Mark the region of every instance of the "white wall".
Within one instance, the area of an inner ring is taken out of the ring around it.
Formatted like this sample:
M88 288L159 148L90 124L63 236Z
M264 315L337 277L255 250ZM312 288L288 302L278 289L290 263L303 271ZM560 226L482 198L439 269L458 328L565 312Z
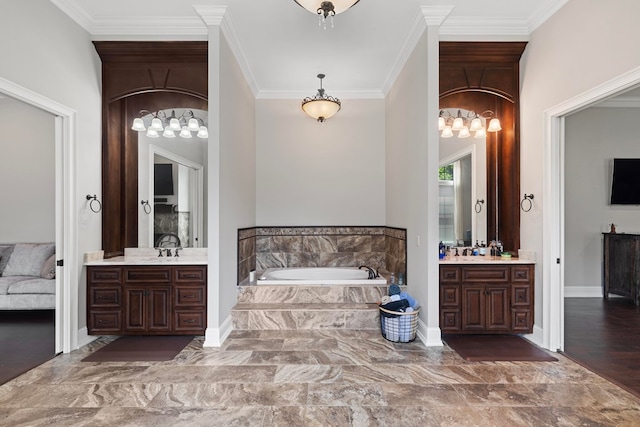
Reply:
M320 226L324 225L343 226L385 226L385 112L384 99L359 100L342 99L342 109L334 116L321 125L301 111L300 99L290 100L257 100L256 105L256 200L257 206L256 223L260 226Z
M541 275L542 271L542 211L546 196L543 191L544 111L570 99L626 72L640 66L640 51L637 47L637 42L640 38L640 28L637 24L637 18L640 14L640 2L625 0L614 0L606 2L571 0L533 33L521 61L521 192L535 195L533 210L521 214L521 248L536 251L538 263L536 269L535 320L536 326L542 326L543 302Z
M4 184L0 186L0 243L25 242L55 242L55 160L54 115L14 99L6 97L0 99L0 154L0 182Z
M421 37L386 97L386 206L387 226L407 228L407 283L409 292L423 305L419 317L429 330L420 332L431 336L423 337L429 345L438 345L440 334L438 323L438 272L437 255L438 231L438 146L437 117L438 111L437 60L431 65L429 61L433 56L437 57L437 39L434 52L427 51L434 46L428 42L428 30ZM429 89L432 95L429 101Z
M85 283L82 262L84 252L99 250L101 246L101 214L95 214L89 211L85 194L97 194L101 199L101 124L100 61L87 33L48 0L35 0L27 2L14 0L2 2L2 23L0 31L0 76L77 112L77 146L75 157L77 199L74 203L77 216L76 233L78 241L65 243L75 247L77 267L80 283L73 283L73 300L78 302L78 327L85 327Z
M579 287L592 286L600 290L602 286L602 232L611 230L609 224L614 223L618 232L631 232L640 233L640 206L613 206L609 203L611 184L613 158L640 158L640 146L637 135L640 118L640 108L590 108L568 116L566 120L565 163L565 244L566 248L565 263L565 286Z
M256 210L256 196L255 99L224 36L220 45L220 136L219 153L220 165L219 169L220 189L220 265L219 280L220 286L218 298L215 302L219 309L218 317L219 323L227 320L230 315L231 308L235 305L237 293L237 229L255 226Z

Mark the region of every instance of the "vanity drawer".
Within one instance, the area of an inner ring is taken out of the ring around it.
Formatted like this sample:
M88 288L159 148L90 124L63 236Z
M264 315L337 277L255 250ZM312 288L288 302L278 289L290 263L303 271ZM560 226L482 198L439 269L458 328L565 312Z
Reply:
M206 266L191 266L189 267L178 267L174 268L175 282L178 283L205 283L207 274L206 273Z
M88 272L88 282L92 284L122 284L122 267L92 267L90 266L87 268Z
M440 276L440 283L458 283L460 280L460 268L456 267L445 266L441 265L439 270Z
M460 307L460 285L440 285L440 303L441 307Z
M171 267L161 267L153 266L151 267L129 267L125 268L125 281L127 285L134 283L136 284L143 283L150 283L154 284L161 283L171 283Z
M93 308L119 308L121 303L121 291L119 287L90 287L90 306Z
M205 319L206 319L204 310L175 310L175 316L174 331L179 332L189 331L204 332L206 325Z
M452 332L457 332L461 330L461 314L460 310L450 309L442 309L440 316L440 328L443 333Z
M511 295L512 299L511 303L512 307L530 307L532 302L531 293L531 286L527 285L512 285Z
M487 267L483 266L473 266L471 267L461 267L461 278L462 282L475 283L482 283L489 282L487 283L509 282L509 266L491 266Z
M185 306L204 305L205 299L205 291L204 287L191 287L182 286L178 287L175 287L174 303L176 307Z
M92 333L99 332L120 332L122 323L121 322L122 315L120 311L94 311L90 313L90 326Z
M531 333L533 325L533 316L531 310L525 309L516 309L512 311L511 319L512 321L511 330L516 333Z
M532 273L532 267L528 266L511 266L511 281L517 283L531 283Z

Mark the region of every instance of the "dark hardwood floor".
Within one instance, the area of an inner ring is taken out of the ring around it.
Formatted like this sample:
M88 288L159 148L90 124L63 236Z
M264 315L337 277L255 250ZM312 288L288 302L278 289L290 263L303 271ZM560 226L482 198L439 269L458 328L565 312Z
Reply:
M55 356L55 310L26 310L24 311L0 311L0 385L43 363Z
M631 299L613 298L606 300L599 298L565 298L565 333L564 354L571 359L640 397L640 307L635 306Z

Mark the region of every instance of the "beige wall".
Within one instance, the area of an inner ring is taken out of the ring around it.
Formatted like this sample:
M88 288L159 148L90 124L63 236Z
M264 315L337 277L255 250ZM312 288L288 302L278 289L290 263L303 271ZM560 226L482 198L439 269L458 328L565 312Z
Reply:
M74 294L71 299L78 302L78 328L85 326L85 282L83 272L82 259L85 252L99 250L101 246L101 214L95 214L88 210L85 194L97 194L100 198L101 186L101 122L100 61L87 33L48 0L34 0L29 2L7 1L2 3L2 22L0 33L0 77L21 86L77 112L77 134L75 160L75 182L77 198L71 202L78 220L73 226L78 237L76 242L65 242L76 247L77 272L81 283L72 283Z
M321 125L302 112L300 105L301 99L288 100L258 100L256 104L256 169L257 189L256 198L257 208L256 223L260 226L320 226L324 225L345 226L376 226L385 225L385 148L384 101L380 99L342 99L342 110Z
M577 292L583 287L592 287L594 295L602 295L602 232L610 230L609 224L616 224L617 232L640 233L640 207L634 206L610 205L612 162L614 158L640 158L640 144L638 144L638 122L640 122L640 108L589 108L567 117L565 149L566 156L565 169L565 231L566 258L565 267L565 287L575 287Z
M255 99L224 37L220 46L220 132L219 155L220 203L219 207L220 231L220 283L219 296L215 301L219 321L223 323L230 315L230 311L236 301L237 290L235 286L237 273L237 229L255 226L256 208L256 154ZM209 149L215 149L215 145L210 144Z
M544 266L540 261L543 247L543 227L542 214L546 196L543 191L543 175L546 169L543 164L544 144L544 112L622 74L640 66L640 51L637 47L637 42L640 38L640 27L636 22L640 12L640 2L627 0L597 1L571 0L533 33L521 61L521 192L535 195L534 209L527 213L521 213L521 248L536 251L538 262L536 270L536 305L535 324L542 327L543 302L541 274Z
M0 198L0 243L23 242L55 242L55 158L54 115L14 99L6 97L0 99L0 128L2 132L0 139Z

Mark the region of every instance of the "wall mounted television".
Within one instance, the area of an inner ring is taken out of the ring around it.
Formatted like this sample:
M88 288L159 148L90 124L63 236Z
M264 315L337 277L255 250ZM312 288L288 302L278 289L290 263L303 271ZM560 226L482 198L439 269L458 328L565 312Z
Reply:
M610 205L640 205L640 159L636 158L615 158L613 164L613 172Z
M174 194L173 177L173 164L160 164L156 163L154 166L154 196L172 195Z

